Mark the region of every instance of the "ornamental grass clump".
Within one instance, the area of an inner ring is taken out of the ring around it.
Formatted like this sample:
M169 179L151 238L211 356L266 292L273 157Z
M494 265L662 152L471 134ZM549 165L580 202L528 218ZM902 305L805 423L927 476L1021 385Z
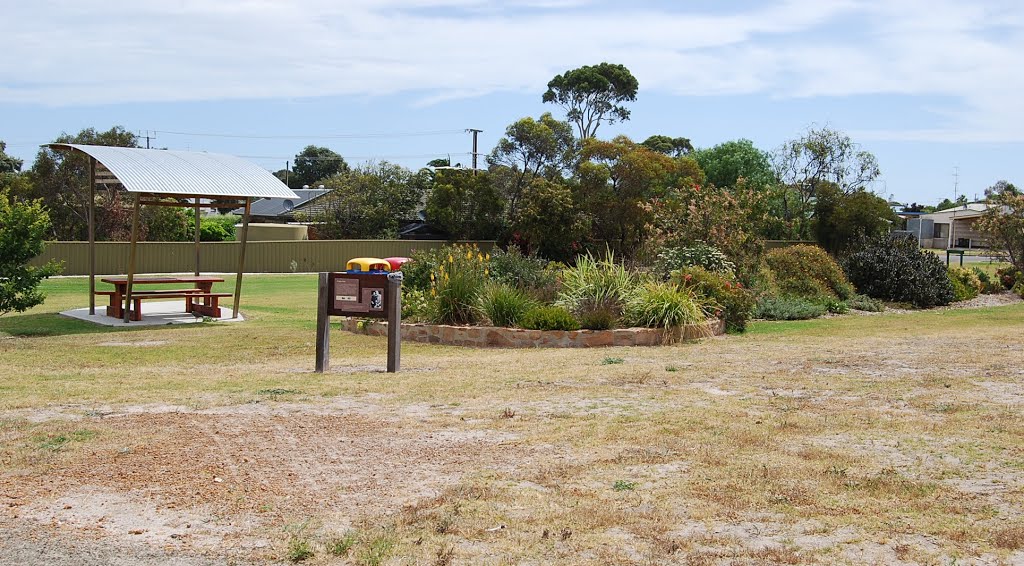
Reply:
M578 256L575 265L564 270L562 276L562 285L556 304L567 309L582 321L593 322L598 328L584 327L594 329L603 329L613 327L615 322L621 318L631 297L642 285L644 281L640 276L627 270L623 265L616 263L612 254L606 259L598 260L589 254L585 256Z
M648 283L631 296L627 303L624 319L634 326L661 328L667 330L688 324L694 324L707 321L708 315L700 304L696 295L691 289L682 288L669 283Z
M570 312L564 308L557 306L538 306L525 313L520 321L520 326L525 329L550 331L552 330L571 331L580 330L580 324Z
M481 290L479 296L479 306L482 316L494 326L507 327L515 327L526 313L537 306L537 302L525 291L504 283L494 282L488 282Z
M435 324L474 324L480 320L480 312L478 305L479 294L489 274L487 263L488 257L474 246L457 246L452 247L449 253L429 275L430 285L428 309L428 319Z

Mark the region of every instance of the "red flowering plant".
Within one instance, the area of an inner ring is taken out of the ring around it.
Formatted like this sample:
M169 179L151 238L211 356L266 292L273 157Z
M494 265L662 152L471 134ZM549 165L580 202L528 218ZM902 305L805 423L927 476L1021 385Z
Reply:
M764 249L761 236L770 220L765 195L748 188L742 178L735 188L723 189L712 185L682 184L667 192L665 196L651 201L644 206L650 220L648 225L647 256L653 258L672 250L691 247L700 242L717 249L728 259L739 278L748 282L757 272ZM717 266L705 266L717 271Z
M746 324L752 314L756 301L754 295L730 274L712 271L699 266L691 266L671 272L671 281L680 288L691 290L698 299L719 318L725 319L726 329L731 332L743 332L746 328Z

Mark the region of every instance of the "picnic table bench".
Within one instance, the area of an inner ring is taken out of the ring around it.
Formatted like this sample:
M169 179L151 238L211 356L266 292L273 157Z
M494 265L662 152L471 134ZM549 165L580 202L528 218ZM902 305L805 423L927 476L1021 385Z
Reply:
M185 299L184 311L198 315L221 318L221 310L218 303L220 298L232 297L232 293L216 293L211 290L214 283L223 282L223 278L204 276L162 276L158 277L133 277L133 285L131 313L131 321L141 321L141 304L143 300L175 298ZM127 291L127 277L108 277L100 280L114 286L114 291L97 291L96 295L109 296L109 305L106 309L106 315L117 318L123 318L124 314L123 310ZM193 285L181 288L141 290L136 286L145 285L168 285Z

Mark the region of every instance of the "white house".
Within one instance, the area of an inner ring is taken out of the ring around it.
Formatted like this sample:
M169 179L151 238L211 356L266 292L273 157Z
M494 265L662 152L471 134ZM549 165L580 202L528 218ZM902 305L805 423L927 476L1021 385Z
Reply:
M970 203L963 206L923 215L917 218L908 219L907 226L907 231L915 235L922 247L939 249L987 247L987 243L983 235L976 229L975 224L978 219L983 216L989 205L984 203Z

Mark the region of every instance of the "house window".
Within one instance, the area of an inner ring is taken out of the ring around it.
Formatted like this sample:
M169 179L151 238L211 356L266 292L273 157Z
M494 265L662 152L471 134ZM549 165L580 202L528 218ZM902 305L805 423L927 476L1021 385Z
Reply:
M935 223L933 230L933 238L948 238L949 234L949 224L945 224Z

